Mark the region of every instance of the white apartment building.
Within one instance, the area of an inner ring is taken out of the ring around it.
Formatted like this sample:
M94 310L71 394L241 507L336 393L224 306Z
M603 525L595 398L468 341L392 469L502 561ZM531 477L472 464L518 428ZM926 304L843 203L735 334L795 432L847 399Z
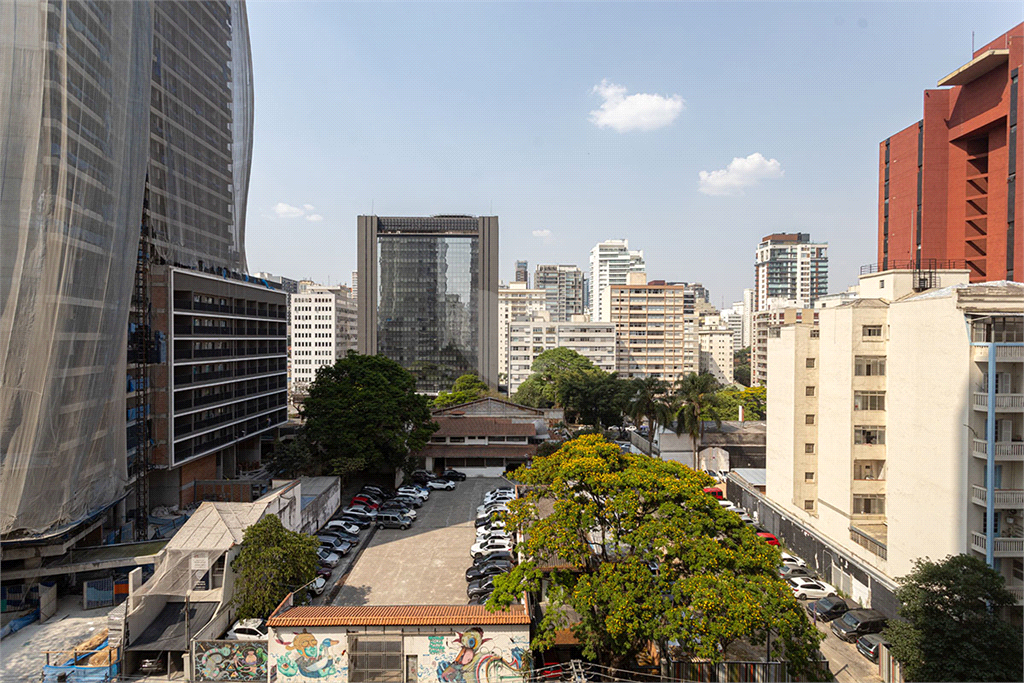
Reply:
M499 385L506 385L509 380L509 326L514 321L550 320L546 307L546 289L529 289L526 282L510 282L508 286L500 285L498 292L498 322L499 326L498 351Z
M780 233L765 236L756 249L755 268L755 312L765 310L769 299L786 299L795 301L798 308L812 308L816 299L828 293L828 266L827 243L812 243L808 233Z
M592 320L608 322L611 318L610 286L627 284L629 273L645 273L645 264L643 251L633 251L629 249L628 240L607 240L596 245L590 252L590 291L589 304Z
M722 325L727 326L733 335L733 345L734 351L738 351L744 347L744 324L746 320L744 313L743 301L739 301L732 304L730 308L723 309L720 313L720 317Z
M769 359L767 459L767 497L798 521L816 530L838 549L892 580L911 572L914 559L963 553L979 555L1002 574L1020 605L1024 599L1024 284L1008 282L968 283L969 271L939 271L936 278L944 287L914 291L921 283L913 271L887 271L861 276L858 299L820 310L818 325L784 325L771 331ZM854 584L854 595L868 589Z
M755 308L756 297L754 288L748 288L743 290L743 308L742 312L743 320L743 336L741 349L751 347L752 343L753 327L753 315Z
M292 369L289 388L292 393L304 393L315 378L319 368L325 365L333 365L336 360L345 356L349 350L357 350L357 302L350 287L341 285L327 286L316 284L310 281L301 281L298 293L292 295L290 360Z
M560 322L572 320L573 316L584 314L584 273L580 268L574 265L566 265L537 265L534 276L534 288L546 290L546 307L550 315L551 320Z
M587 358L600 370L611 373L616 370L616 348L614 327L612 323L594 322L586 320L585 316L578 315L570 322L552 322L539 317L532 320L520 320L511 322L509 326L510 346L508 364L501 370L508 374L508 391L511 396L531 374L531 366L538 356L545 351L557 348L567 348Z
M695 293L688 284L668 284L663 281L645 282L644 273L631 273L628 284L610 286L611 321L615 325L616 345L616 368L621 378L654 377L673 383L685 376L700 371L699 317L695 311Z
M699 359L700 371L710 373L724 386L730 385L734 383L733 371L734 367L733 332L727 327L702 329L698 330L699 344Z
M817 312L810 308L800 308L795 300L771 299L766 302L766 308L753 314L750 353L751 386L766 386L768 379L769 355L769 337L773 330L782 325L798 323L813 325L817 319Z

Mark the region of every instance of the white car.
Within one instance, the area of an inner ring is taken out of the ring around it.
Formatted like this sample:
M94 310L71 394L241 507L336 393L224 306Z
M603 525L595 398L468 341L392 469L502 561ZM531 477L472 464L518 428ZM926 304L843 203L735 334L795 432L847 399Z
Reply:
M339 530L349 534L358 536L360 531L359 527L353 524L347 523L341 520L330 520L325 527L326 530Z
M327 584L326 580L322 577L317 577L310 587L311 590L314 594L319 595L323 593L325 589Z
M724 509L729 510L736 511L736 507L735 504L728 500L717 500L718 504Z
M453 490L457 487L454 481L439 479L431 479L426 482L426 486L430 489L441 490Z
M781 560L784 565L787 565L804 568L807 566L805 560L785 552L781 552Z
M402 486L395 492L399 495L414 496L422 500L427 500L429 497L429 492L410 486Z
M489 495L484 497L483 501L484 505L498 502L505 503L516 499L515 495L496 494L498 495L491 496Z
M493 538L508 539L510 538L510 534L503 529L481 529L477 531L476 537L476 541L479 542Z
M798 599L817 599L836 595L836 589L832 586L826 583L805 577L795 577L786 580Z
M489 540L478 542L471 547L471 555L475 558L494 551L511 551L512 547L512 542L508 539L489 539Z
M344 508L343 513L349 515L361 517L365 519L374 520L377 515L377 510L363 505L354 505Z
M237 621L227 635L227 639L236 640L267 640L267 629L265 623L262 619L254 618Z
M496 512L506 512L509 510L506 504L502 503L492 503L479 506L476 511L478 516L489 514Z
M485 493L485 496L489 496L498 494L511 495L515 495L515 489L512 487L497 487L499 488L492 489Z

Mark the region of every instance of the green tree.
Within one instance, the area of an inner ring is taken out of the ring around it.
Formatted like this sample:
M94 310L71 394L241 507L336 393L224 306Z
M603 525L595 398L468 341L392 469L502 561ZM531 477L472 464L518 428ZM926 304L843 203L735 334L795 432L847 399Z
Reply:
M543 408L559 405L559 388L566 378L577 373L583 373L597 369L590 360L576 352L563 347L559 347L542 352L531 365L532 375L521 384L514 397L514 401L522 405Z
M658 425L666 425L671 421L672 415L671 398L668 393L668 386L662 380L652 377L634 380L631 384L631 390L626 409L627 414L638 425L646 418L649 425L649 443L652 447L657 431Z
M629 382L619 379L616 373L607 373L597 369L587 371L571 373L563 377L558 387L558 400L565 410L567 421L586 424L599 428L621 425L628 402L631 386Z
M721 420L717 415L720 405L718 394L720 386L716 379L709 373L692 373L678 381L677 398L681 404L676 416L676 433L681 435L684 431L692 438L694 458L696 459L704 431L704 413L710 412L720 428Z
M733 373L734 381L745 386L750 386L750 347L745 347L735 352L734 357L734 369Z
M766 416L766 389L762 387L744 387L732 386L720 390L718 394L718 405L705 409L702 416L705 421L734 421L739 419L739 406L744 407L744 421L764 420Z
M538 595L543 588L548 605L531 645L538 650L550 648L559 629L570 628L587 656L609 667L626 668L649 643L657 643L664 656L668 641L678 642L683 655L722 661L728 646L741 638L761 645L772 628L772 653L778 656L784 651L792 673L811 673L820 636L777 572L779 552L759 539L752 530L701 490L711 481L709 477L674 463L625 452L595 434L570 440L551 456L534 458L531 468L519 468L513 475L527 485L524 496L511 503L505 520L524 540L516 547L523 559L510 574L495 578L496 589L488 604L493 608L506 606L527 591Z
M443 408L470 402L492 394L490 387L474 374L466 374L459 377L454 383L450 391L441 391L431 404L434 409Z
M322 476L325 464L323 460L313 458L305 441L300 435L286 442L276 441L273 450L266 463L268 471L276 477Z
M331 366L321 368L300 411L305 422L300 432L314 459L324 459L328 464L326 470L341 477L366 469L380 470L406 466L409 453L423 448L431 435L438 427L431 419L427 397L415 392L415 379L396 362L379 355L361 355L349 350L348 355Z
M882 635L891 645L893 655L902 665L906 681L1024 681L1022 636L1020 630L1000 618L1000 610L1015 603L1013 595L1005 589L1003 576L978 558L966 555L951 555L941 561L917 560L910 574L900 578L896 596L902 604L898 612L904 621L891 621Z
M319 545L317 539L313 536L287 530L276 515L270 514L245 530L240 552L231 562L231 568L237 574L232 602L236 606L238 619L257 618L266 619L288 593L296 590L315 579L318 560L317 550Z

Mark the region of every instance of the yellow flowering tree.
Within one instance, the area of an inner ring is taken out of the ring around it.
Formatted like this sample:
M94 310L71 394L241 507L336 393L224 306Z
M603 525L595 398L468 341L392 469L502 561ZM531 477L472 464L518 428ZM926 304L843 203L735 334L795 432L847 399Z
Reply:
M522 468L513 475L528 491L510 505L506 523L518 532L523 560L510 574L497 577L489 606L505 607L525 591L539 593L543 584L547 606L532 645L537 650L550 648L559 630L570 628L589 658L609 667L626 668L653 642L665 657L669 642L686 656L721 661L728 646L740 639L763 645L770 630L772 656L786 659L793 675L815 676L819 634L778 574L780 554L702 489L712 483L707 476L676 463L629 453L593 434L571 440L550 456L536 458L530 468Z

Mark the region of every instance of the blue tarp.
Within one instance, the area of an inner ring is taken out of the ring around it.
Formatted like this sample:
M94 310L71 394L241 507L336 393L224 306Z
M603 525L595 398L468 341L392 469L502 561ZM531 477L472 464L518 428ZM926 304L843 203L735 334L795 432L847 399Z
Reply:
M23 628L33 622L39 619L40 613L38 609L26 615L13 620L7 624L3 626L0 638L5 637Z

